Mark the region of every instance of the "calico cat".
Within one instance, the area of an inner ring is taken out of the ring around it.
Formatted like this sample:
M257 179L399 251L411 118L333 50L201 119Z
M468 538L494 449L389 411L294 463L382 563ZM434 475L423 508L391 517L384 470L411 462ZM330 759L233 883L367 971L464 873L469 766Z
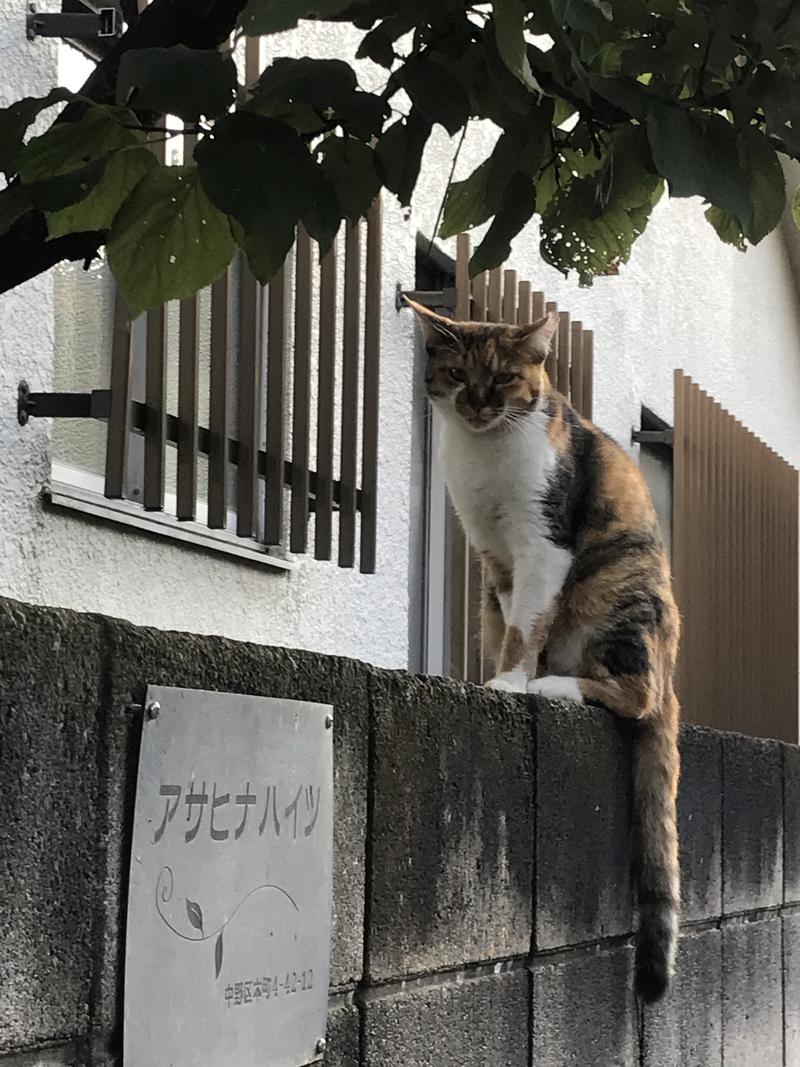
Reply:
M602 705L634 723L634 861L639 917L636 969L636 988L645 1001L657 1000L667 990L674 965L680 899L676 809L679 707L672 684L679 634L679 618L654 508L639 469L622 448L576 412L552 386L543 365L559 320L554 313L528 326L450 321L409 300L421 325L427 351L426 384L430 401L441 416L440 455L450 495L469 539L483 560L486 576L483 609L484 632L497 670L488 687Z

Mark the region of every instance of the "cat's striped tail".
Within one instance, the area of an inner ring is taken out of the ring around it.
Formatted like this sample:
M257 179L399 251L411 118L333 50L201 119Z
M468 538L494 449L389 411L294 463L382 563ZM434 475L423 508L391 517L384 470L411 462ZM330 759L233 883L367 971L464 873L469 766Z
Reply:
M677 946L680 900L680 882L676 809L679 757L677 743L679 708L672 686L668 683L664 707L651 717L637 722L633 753L634 775L634 874L636 882L639 922L636 955L636 990L645 1002L652 1002L662 997L668 988L673 971Z

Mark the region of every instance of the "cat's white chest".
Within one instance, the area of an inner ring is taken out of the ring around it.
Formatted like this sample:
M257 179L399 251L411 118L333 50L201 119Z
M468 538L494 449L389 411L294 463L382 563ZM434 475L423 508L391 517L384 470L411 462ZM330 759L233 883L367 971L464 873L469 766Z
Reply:
M440 440L440 456L451 497L471 542L478 550L490 552L510 566L530 547L532 541L545 536L547 531L542 509L542 502L557 457L548 439L546 415L534 413L513 430L500 433L475 434L453 421L443 421Z

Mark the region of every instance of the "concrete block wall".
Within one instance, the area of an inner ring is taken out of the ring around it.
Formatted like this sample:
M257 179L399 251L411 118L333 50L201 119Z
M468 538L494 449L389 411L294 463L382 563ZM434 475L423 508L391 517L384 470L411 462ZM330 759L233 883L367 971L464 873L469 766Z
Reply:
M506 696L438 679L418 678L316 654L134 627L116 620L0 601L0 1067L116 1067L120 1062L126 889L139 731L132 705L150 683L324 701L336 704L333 957L326 1063L335 1067L756 1067L800 1066L800 748L688 727L682 733L683 773L679 809L685 901L677 980L669 998L653 1009L640 1010L632 992L633 912L629 871L630 743L625 725L601 710Z

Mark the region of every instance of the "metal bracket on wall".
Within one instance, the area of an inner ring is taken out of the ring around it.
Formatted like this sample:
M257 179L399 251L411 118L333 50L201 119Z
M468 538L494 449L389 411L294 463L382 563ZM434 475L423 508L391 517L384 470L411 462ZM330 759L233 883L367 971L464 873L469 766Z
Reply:
M25 426L32 417L93 419L106 420L110 417L111 393L110 389L99 389L86 393L33 392L25 380L19 382L17 392L17 417L20 425ZM133 400L131 408L131 432L145 435L147 423L147 409L144 403ZM179 439L180 422L176 415L166 414L166 441L175 446ZM197 450L208 456L210 445L210 431L204 427L197 427ZM309 508L314 511L317 492L317 473L309 470ZM341 482L335 478L332 484L332 510L339 511L341 504ZM233 439L228 439L228 461L234 465L239 463L239 442ZM286 488L294 485L292 461L285 460L283 464L283 478ZM264 477L266 472L267 453L259 450L257 461L258 476ZM363 507L363 491L357 488L355 497L357 509Z
M440 290L415 290L409 291L403 290L398 282L395 299L395 307L398 312L406 306L403 299L409 299L430 308L451 309L456 306L456 288L447 288Z
M114 38L120 36L122 31L122 24L119 11L113 7L96 7L85 0L76 0L77 11L47 12L38 12L35 4L29 4L26 27L27 38L32 41L37 37L57 37L65 39L86 40L101 38Z
M674 430L670 428L662 430L632 430L631 437L632 442L642 444L664 445L670 447L674 445Z

